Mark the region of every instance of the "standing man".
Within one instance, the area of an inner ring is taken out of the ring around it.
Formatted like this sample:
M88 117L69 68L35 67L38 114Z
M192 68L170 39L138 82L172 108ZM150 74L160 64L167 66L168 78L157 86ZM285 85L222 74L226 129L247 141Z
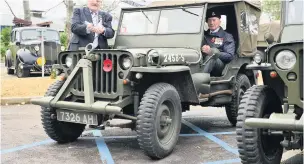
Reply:
M84 48L87 44L92 43L94 39L98 37L98 45L95 49L108 49L108 44L107 39L113 38L115 32L112 28L112 16L106 12L100 11L100 7L103 0L88 0L87 7L79 8L74 9L71 27L71 31L73 35L70 41L69 50L79 50L79 48Z
M221 26L220 27L221 21L221 15L215 11L208 11L207 14L207 21L209 29L205 34L205 45L202 46L202 51L207 57L208 59L211 55L215 54L214 58L210 59L205 66L203 72L206 73L210 73L212 77L213 76L221 76L221 75L226 63L227 64L230 62L234 59L235 51L235 42L232 35L223 30Z

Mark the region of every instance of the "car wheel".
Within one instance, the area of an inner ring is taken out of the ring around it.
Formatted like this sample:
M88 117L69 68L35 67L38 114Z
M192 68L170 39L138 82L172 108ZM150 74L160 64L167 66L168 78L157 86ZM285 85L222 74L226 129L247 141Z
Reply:
M234 92L232 96L232 100L229 104L225 106L226 114L228 119L233 126L235 126L237 121L238 108L240 101L242 97L248 88L249 89L251 86L251 84L248 78L245 74L238 74L235 85Z
M30 70L26 69L22 69L20 65L22 64L17 60L16 73L16 74L18 78L27 77L30 75Z
M237 144L239 151L240 157L243 163L258 164L262 163L265 164L273 164L280 163L282 157L283 149L280 142L284 139L282 135L269 135L266 130L261 129L257 128L251 128L245 125L245 120L249 118L269 118L272 112L282 113L282 109L280 99L276 94L274 90L269 87L265 86L253 86L246 92L241 101L238 114L236 131L237 135Z
M157 83L148 88L143 97L140 103L136 124L137 135L137 139L140 146L144 151L147 155L153 159L160 159L165 157L169 155L173 150L178 140L179 135L181 127L181 123L182 109L179 95L176 89L172 85L165 83Z
M10 75L14 74L14 69L7 68L7 74Z
M10 66L8 59L5 59L5 65L7 68L7 74L9 75L14 74L14 69L9 68Z
M85 128L85 124L80 124L65 122L58 121L56 118L56 109L52 108L42 107L41 114L42 120L42 124L45 131L50 138L58 142L59 143L63 143L72 142L76 140L81 135ZM64 82L65 81L57 81L49 87L45 95L46 96L54 96L57 94Z

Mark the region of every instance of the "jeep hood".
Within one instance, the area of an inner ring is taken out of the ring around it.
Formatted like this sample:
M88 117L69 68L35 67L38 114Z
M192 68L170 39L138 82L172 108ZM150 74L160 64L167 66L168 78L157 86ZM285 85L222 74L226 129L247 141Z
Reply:
M158 52L159 54L163 55L168 59L171 57L176 57L176 56L180 57L184 57L185 61L190 62L197 62L200 58L200 53L195 50L191 49L183 48L133 48L129 49L124 49L127 51L128 51L133 54L134 58L135 56L136 58L137 54L141 54L148 55L149 51L154 50ZM177 63L172 60L168 60L168 63Z

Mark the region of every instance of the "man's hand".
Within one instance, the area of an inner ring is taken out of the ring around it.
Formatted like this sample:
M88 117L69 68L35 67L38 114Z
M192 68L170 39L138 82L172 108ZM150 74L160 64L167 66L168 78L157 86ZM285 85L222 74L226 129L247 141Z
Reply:
M104 27L95 27L96 33L100 34L104 33L105 29Z
M209 45L204 45L202 48L202 52L203 52L209 55L211 54L211 49Z
M87 25L87 29L91 31L92 32L94 32L94 27L92 23L88 23Z

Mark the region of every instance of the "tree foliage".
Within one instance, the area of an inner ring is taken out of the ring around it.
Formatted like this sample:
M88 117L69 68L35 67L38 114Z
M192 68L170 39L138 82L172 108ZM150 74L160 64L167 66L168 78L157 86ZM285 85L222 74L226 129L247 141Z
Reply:
M1 50L1 57L5 56L5 53L6 51L9 47L10 39L11 27L5 27L7 28L3 28L1 32L1 46L0 44Z
M271 14L272 18L272 19L276 20L280 20L281 18L281 0L263 0L262 3L262 10L263 12Z
M61 33L60 34L60 41L62 45L62 47L63 45L66 49L68 45L68 41L67 32L66 31Z

